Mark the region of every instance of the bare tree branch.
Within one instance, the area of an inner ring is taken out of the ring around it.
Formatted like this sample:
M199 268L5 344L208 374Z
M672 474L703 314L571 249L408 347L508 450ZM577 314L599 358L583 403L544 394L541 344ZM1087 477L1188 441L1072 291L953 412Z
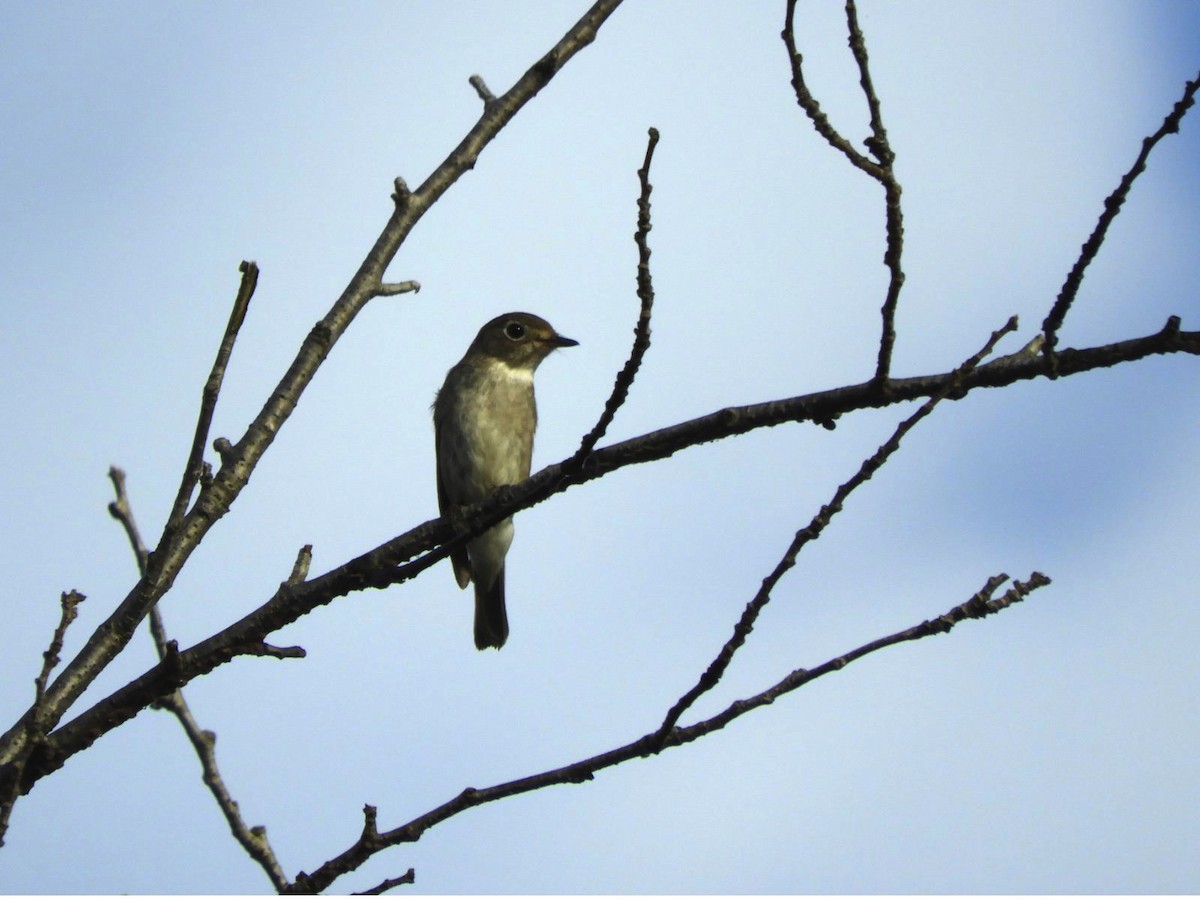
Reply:
M788 0L785 15L785 26L781 34L788 52L792 76L791 82L799 104L820 136L832 147L844 155L850 163L877 180L882 180L883 174L879 164L866 157L833 127L817 100L808 87L803 74L803 57L797 46L794 33L794 24L796 0Z
M223 448L221 467L179 523L169 521L162 538L148 559L147 573L101 625L48 688L44 710L50 728L58 723L73 703L130 640L135 628L169 587L211 526L229 510L331 349L366 304L379 294L385 270L414 226L428 210L475 162L480 154L523 107L545 87L569 60L594 40L600 28L622 0L597 0L578 22L504 94L488 105L468 134L416 191L408 191L400 178L396 182L396 206L387 224L342 294L304 340L295 359L241 439ZM0 737L0 766L25 752L27 713L17 725ZM180 495L190 478L186 473Z
M356 893L360 895L377 895L382 894L391 889L398 886L413 884L415 883L415 872L413 868L409 868L405 874L398 877L385 879L383 882L367 890Z
M158 706L172 713L180 724L198 756L202 770L202 780L212 794L234 837L253 860L261 866L276 890L282 889L288 882L267 838L265 826L247 826L220 773L215 753L216 733L201 728L179 688L157 701ZM140 575L145 575L148 554L137 527L127 493L125 472L114 465L108 471L117 497L108 507L110 514L122 524L135 555ZM167 636L160 610L157 605L150 610L149 621L151 634L161 661L166 662L169 657L177 658L177 647ZM254 284L247 286L244 278L243 288L239 293L239 304L248 303ZM231 318L231 330L235 336L237 330ZM227 329L227 343L232 346L232 339ZM220 367L224 369L224 362L219 359ZM202 442L205 438L197 433Z
M952 372L904 379L890 377L897 303L904 282L901 190L854 0L846 0L847 29L870 117L865 155L835 130L806 86L794 35L795 0L788 0L783 39L788 50L797 101L823 139L885 188L887 287L876 371L870 382L801 396L723 410L596 450L628 394L649 345L654 294L650 269L650 167L659 135L652 127L639 179L637 292L641 305L633 347L596 425L571 457L447 519L433 519L311 580L311 546L301 547L288 577L261 607L186 651L168 638L157 604L209 529L233 504L328 353L370 299L419 291L418 281L384 282L395 254L424 214L476 161L491 140L590 41L622 0L599 0L554 47L498 98L478 74L468 80L484 106L477 123L416 191L396 177L392 215L343 293L307 336L292 364L239 441L213 441L222 465L215 475L203 457L224 374L258 278L255 263L244 262L238 295L201 400L194 439L163 534L152 552L141 541L126 494L124 472L109 470L117 497L108 510L124 527L138 561L140 581L50 685L65 631L83 595L62 594L63 615L35 683L35 703L0 740L0 844L16 797L76 753L148 706L157 704L176 715L200 759L204 779L235 836L280 892L320 891L385 848L417 840L431 827L470 808L554 784L586 781L605 768L691 742L819 677L885 647L946 632L966 618L983 618L1022 600L1050 580L1037 572L996 598L1008 575L994 576L973 598L938 617L856 648L813 669L796 669L773 685L698 723L680 727L681 716L718 683L803 546L818 538L851 493L864 483L895 453L906 434L944 399L960 399L976 389L1077 373L1162 353L1200 354L1200 332L1182 332L1176 316L1158 334L1106 346L1057 352L1057 333L1106 232L1159 139L1177 130L1200 84L1192 81L1158 132L1145 139L1138 159L1113 194L1037 336L1020 351L980 365L1002 336L1017 329L1015 316L977 353ZM482 789L466 788L457 797L395 829L379 832L375 806L365 806L363 832L349 849L290 883L276 859L262 826L247 827L218 770L214 735L198 726L179 688L239 655L302 658L303 648L272 646L265 639L281 627L350 592L408 581L443 558L450 548L556 493L634 464L660 460L684 448L790 422L834 423L843 413L928 398L794 536L785 554L744 609L730 637L695 685L673 704L658 727L627 745L547 772ZM160 663L66 723L60 724L81 693L126 645L138 623L147 616ZM386 879L365 893L380 893L416 879L411 868L402 876Z
M413 280L407 280L407 281L395 283L382 283L377 286L375 290L375 296L392 296L407 293L418 293L421 288L420 282Z
M343 595L367 588L381 589L410 580L446 556L453 541L483 531L512 514L540 503L550 496L622 468L669 457L682 449L754 430L794 422L827 423L854 409L876 408L936 394L946 388L954 373L891 380L887 399L879 396L873 381L797 397L740 407L732 407L593 451L585 467L568 473L561 463L548 466L524 482L461 511L458 528L447 519L432 519L321 575L295 585L284 584L268 601L229 627L179 654L176 664L155 666L53 732L24 770L23 791L102 735L175 689L260 645L267 635ZM1147 337L1081 350L1068 349L1059 353L1060 375L1072 375L1166 353L1200 354L1200 332L1179 332L1179 321L1174 316L1163 330ZM1042 361L1020 352L977 367L949 390L948 399L961 399L974 390L1047 377Z
M28 739L27 750L21 756L0 766L0 847L4 846L4 839L14 804L21 793L22 776L32 750L44 741L48 728L44 715L46 685L50 674L59 663L66 631L77 616L77 606L87 598L76 590L61 593L60 600L60 620L53 633L48 649L43 652L43 664L34 681L35 692L32 715L26 725Z
M1003 336L1016 330L1018 322L1015 315L1000 329L992 333L985 345L960 366L942 390L932 396L914 413L899 424L887 441L862 463L855 475L837 488L831 501L820 509L807 526L797 531L788 549L773 571L763 581L761 587L745 608L729 639L695 685L684 694L669 710L657 734L660 744L665 742L682 715L703 695L719 683L734 655L746 640L762 610L770 600L772 592L785 573L794 566L797 556L805 545L818 539L852 492L869 480L899 448L904 436L923 419L988 355Z
M687 727L674 727L663 742L658 729L618 748L541 773L481 789L468 787L445 803L392 830L379 832L374 823L374 807L369 807L368 825L354 845L310 873L300 872L285 893L312 893L324 890L338 878L353 871L377 853L389 847L418 841L429 829L469 809L504 798L559 784L581 783L592 780L597 772L638 758L652 756L670 748L682 746L724 727L730 722L787 694L822 676L843 669L852 662L890 646L948 632L961 621L990 616L1024 599L1030 592L1051 582L1037 571L1025 582L1016 582L1001 598L993 599L994 592L1008 579L1003 575L989 579L985 587L966 602L936 617L859 647L810 669L796 669L772 686L744 700L736 701L718 714Z
M863 645L848 653L830 660L813 669L796 669L771 687L747 699L736 701L720 713L695 725L673 731L668 747L673 745L674 735L684 732L693 740L720 728L749 711L772 703L777 699L824 675L840 670L851 663L881 649L939 634L946 634L957 624L968 619L981 619L999 612L1025 599L1032 591L1050 584L1051 580L1041 572L1033 572L1027 582L1014 581L1013 585L1002 597L993 599L994 593L1009 578L1005 573L989 578L982 589L966 602L935 618Z
M1052 377L1059 375L1059 358L1055 351L1058 339L1057 333L1063 324L1065 317L1081 286L1086 270L1097 255L1105 239L1108 229L1119 213L1136 179L1145 170L1148 159L1155 146L1167 135L1177 133L1184 116L1194 103L1196 94L1200 89L1200 73L1197 78L1186 84L1182 97L1174 106L1157 131L1143 139L1141 149L1133 165L1121 179L1117 187L1104 201L1104 209L1087 241L1082 245L1080 254L1067 277L1050 312L1043 323L1044 349L1048 374Z
M468 80L471 85L475 90L480 100L487 106L496 102L496 98L486 84L482 76L474 73Z
M630 356L618 376L600 419L590 433L584 438L578 451L564 463L564 468L570 470L580 466L606 432L616 413L625 401L644 356L650 345L650 323L654 297L652 278L649 265L651 253L648 242L648 235L651 228L651 218L649 170L660 133L651 126L643 166L638 172L641 188L638 203L638 223L635 239L639 253L637 272L637 292L640 302L639 318L635 330L635 337Z
M798 103L812 122L816 131L835 149L842 153L850 163L880 183L885 193L886 247L883 261L889 272L889 281L881 312L882 326L875 378L876 388L882 392L889 390L890 367L896 336L894 324L899 295L905 280L902 264L903 246L903 214L901 202L902 189L894 173L895 154L891 146L882 120L881 105L871 77L865 40L858 22L855 0L846 0L845 7L850 47L860 73L860 84L867 102L872 135L864 141L875 161L869 159L854 148L831 124L805 82L803 75L803 59L795 44L794 25L796 0L788 0L782 37L787 49L792 71L792 84Z
M189 501L201 475L203 464L203 455L220 390L231 353L257 285L259 272L256 262L244 260L239 267L242 277L226 328L210 373L203 390L200 411L191 448L181 483L164 533L173 533L179 529ZM139 565L144 575L147 553L139 554Z

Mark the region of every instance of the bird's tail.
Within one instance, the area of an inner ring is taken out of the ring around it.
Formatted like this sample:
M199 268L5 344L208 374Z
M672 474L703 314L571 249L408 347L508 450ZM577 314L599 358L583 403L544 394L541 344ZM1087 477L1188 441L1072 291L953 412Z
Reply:
M492 647L499 649L504 645L509 633L509 629L506 612L505 591L505 574L502 567L490 587L485 589L476 580L475 587L475 607L474 638L477 649L482 650Z

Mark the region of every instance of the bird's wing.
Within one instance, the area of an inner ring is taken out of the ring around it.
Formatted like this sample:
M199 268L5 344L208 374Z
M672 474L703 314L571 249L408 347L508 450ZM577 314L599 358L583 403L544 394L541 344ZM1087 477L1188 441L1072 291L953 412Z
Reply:
M437 477L437 490L440 515L444 517L453 509L453 505L449 498L444 485L442 469L442 457L439 430L435 428L435 450ZM451 551L450 557L456 580L460 588L466 588L471 580L471 568L465 544Z

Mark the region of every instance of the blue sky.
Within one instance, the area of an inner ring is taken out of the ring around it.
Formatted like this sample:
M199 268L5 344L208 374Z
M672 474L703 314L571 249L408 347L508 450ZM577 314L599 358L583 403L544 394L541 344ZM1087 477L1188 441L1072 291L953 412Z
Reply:
M1200 405L1195 362L1182 356L975 395L937 410L789 573L724 682L694 715L965 601L991 574L1045 571L1055 583L1004 615L866 659L694 745L568 786L471 811L337 884L356 891L415 866L421 892L1194 892L1200 888L1195 576ZM244 257L264 273L230 366L212 433L237 438L356 267L389 214L392 178L421 182L479 115L471 73L502 92L582 14L584 3L5 4L0 46L0 278L6 431L0 468L7 523L0 561L8 575L0 706L6 724L24 709L65 588L89 595L67 643L75 649L133 583L133 557L107 512L109 464L122 465L147 540L162 528ZM651 124L663 133L654 164L654 345L609 437L616 441L720 408L860 382L872 373L884 284L881 193L820 141L794 103L780 34L784 3L629 2L418 225L389 274L422 281L421 294L375 300L338 344L230 515L215 528L162 607L171 634L189 646L265 600L308 542L319 573L436 514L429 402L481 323L510 308L538 312L581 344L541 367L536 468L567 456L599 415L635 323L635 179ZM346 598L282 631L277 642L307 647L305 661L236 660L188 692L249 822L265 824L286 871L310 870L355 840L368 801L391 828L459 793L586 757L649 731L720 648L742 608L799 529L908 411L895 408L848 418L835 430L784 426L617 473L521 514L509 562L511 640L500 654L474 651L469 598L441 565L404 588ZM896 375L942 372L970 354L1013 313L1022 316L1010 353L1036 331L1107 195L1200 66L1200 13L1193 3L863 3L859 9L905 196L907 278L897 321ZM0 892L262 892L270 885L229 837L174 720L149 711L80 754L18 804L0 861ZM1193 117L1156 151L1067 319L1062 343L1080 347L1153 333L1174 313L1192 330L1199 320L1200 132ZM837 125L857 142L867 127L839 4L801 3L799 38L811 86ZM94 687L93 700L147 667L153 651L143 638Z

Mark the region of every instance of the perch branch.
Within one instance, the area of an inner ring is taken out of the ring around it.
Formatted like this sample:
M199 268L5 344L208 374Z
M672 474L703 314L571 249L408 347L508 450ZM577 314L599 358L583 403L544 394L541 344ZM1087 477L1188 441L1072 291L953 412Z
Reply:
M953 387L953 373L891 380L888 397L880 397L872 382L742 407L732 407L596 450L585 467L568 475L561 463L548 466L529 479L462 511L457 529L449 520L432 519L325 573L293 586L286 583L258 608L220 632L179 653L176 668L158 664L49 734L42 751L24 770L23 791L104 734L172 690L246 652L246 647L340 596L368 588L380 589L412 579L447 555L450 543L468 534L480 533L498 522L553 495L625 467L665 458L686 448L767 427L796 422L826 422L856 409L878 408L939 393L951 387L946 399L959 400L974 390L1047 377L1042 360L1021 352L978 366ZM1161 331L1149 336L1100 347L1060 351L1060 375L1072 375L1165 353L1184 353L1200 357L1200 332L1181 332L1174 317Z
M345 290L303 341L294 360L240 440L225 447L220 468L181 519L173 516L148 561L147 572L95 632L47 689L44 709L49 728L57 724L76 700L130 640L138 624L167 590L213 524L228 512L331 349L370 300L378 294L384 272L415 225L433 205L474 163L496 136L529 101L533 99L576 54L594 41L600 29L622 0L597 0L578 22L504 94L486 107L474 126L417 190L407 193L397 179L395 209ZM0 766L25 752L27 714L0 738ZM195 482L186 472L176 507L184 510ZM159 674L171 682L180 677L174 669ZM228 660L241 651L229 646L222 651ZM175 682L161 696L180 685Z

